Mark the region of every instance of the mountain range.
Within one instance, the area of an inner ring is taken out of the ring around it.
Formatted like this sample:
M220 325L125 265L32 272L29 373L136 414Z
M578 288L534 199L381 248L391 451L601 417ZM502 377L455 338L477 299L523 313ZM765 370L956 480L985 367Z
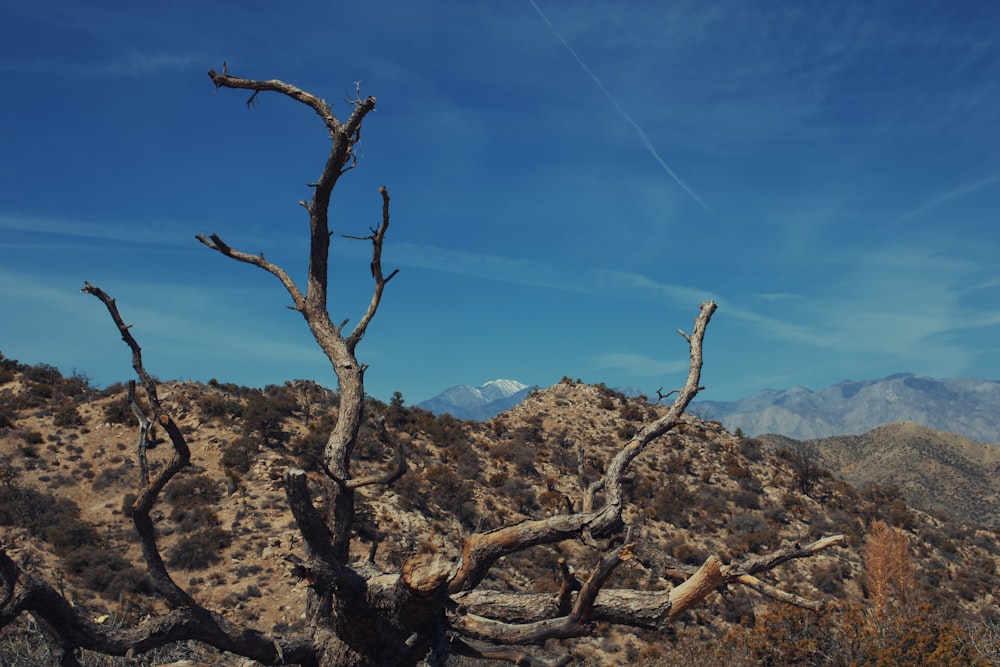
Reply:
M1000 382L972 377L941 379L900 372L884 378L857 382L846 380L818 391L799 386L784 390L767 389L735 401L696 401L690 408L692 414L719 421L730 431L738 430L750 436L772 433L799 440L823 438L839 435L860 435L885 424L906 421L957 434L983 443L1000 443ZM458 385L416 405L437 415L450 414L458 418L483 421L515 406L530 394L531 388L514 380L493 380L477 387ZM632 387L614 390L629 396L637 396L641 393Z
M475 387L463 384L452 387L429 399L416 404L416 407L430 411L436 415L449 414L459 419L482 421L488 419L517 405L529 395L533 388L514 380L496 379Z
M970 377L939 379L900 372L881 379L857 382L844 381L815 392L801 386L781 391L768 389L733 402L702 401L692 404L692 411L702 417L720 421L731 431L739 430L751 436L767 433L779 434L797 440L823 438L836 435L860 435L887 423L906 421L957 434L983 443L1000 443L1000 382Z

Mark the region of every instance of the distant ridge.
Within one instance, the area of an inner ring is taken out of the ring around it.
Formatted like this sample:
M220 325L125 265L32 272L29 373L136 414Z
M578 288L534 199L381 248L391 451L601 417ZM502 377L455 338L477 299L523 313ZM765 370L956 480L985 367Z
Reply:
M416 404L416 407L428 410L436 415L449 414L459 419L483 421L515 406L525 399L531 391L531 387L517 381L505 379L498 379L489 381L477 387L462 384L454 386L429 399Z
M1000 382L976 378L938 379L906 373L899 373L881 379L857 382L843 381L816 392L800 386L781 391L769 389L733 402L702 401L692 404L692 410L704 418L719 420L731 431L738 429L750 436L772 433L799 440L830 437L836 435L860 435L885 424L906 421L961 435L983 443L1000 443Z
M414 406L428 410L436 415L449 414L460 419L479 421L485 421L520 404L534 388L514 380L498 379L484 383L476 388L465 384L451 387L431 398L418 403ZM638 387L624 386L612 390L632 398L645 395Z
M771 451L786 450L803 454L814 463L859 488L875 484L883 486L896 485L910 505L963 522L1000 528L1000 447L977 442L962 436L909 422L898 422L882 426L860 435L848 435L800 441L776 435L764 435L759 440Z

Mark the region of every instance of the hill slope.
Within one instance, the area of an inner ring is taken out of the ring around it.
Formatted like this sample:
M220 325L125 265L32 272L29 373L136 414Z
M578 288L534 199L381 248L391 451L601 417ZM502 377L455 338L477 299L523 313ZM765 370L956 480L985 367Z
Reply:
M796 461L766 452L756 440L736 437L717 424L692 417L638 459L624 519L632 525L646 557L616 570L612 584L660 591L677 583L663 559L690 568L715 552L724 562L837 533L847 534L850 547L784 565L769 582L812 598L862 600L861 546L871 519L904 522L913 550L921 590L941 611L971 622L992 605L1000 550L995 533L936 519L883 494L867 495L829 477L817 476L808 487L799 482ZM516 407L485 422L472 424L418 410L369 402L370 419L357 448L359 470L382 470L391 458L374 437L374 419L380 414L404 446L410 470L389 489L360 488L354 557L391 572L418 549L431 547L452 560L464 535L531 518L541 518L580 504L583 487L599 477L621 441L664 410L599 386L564 382L533 394ZM166 488L155 515L161 548L178 582L208 606L276 635L301 628L305 582L295 577L294 559L306 557L281 488L281 476L290 465L315 471L337 396L310 383L294 382L259 390L227 384L163 383L161 396L190 440L193 466ZM124 499L135 490L134 436L122 386L96 391L47 367L24 367L0 363L0 471L4 481L0 517L6 549L46 578L62 570L66 593L97 618L136 619L164 608L148 594ZM671 637L607 627L598 636L573 642L579 664L621 664L640 654L663 655L677 638L718 639L765 604L757 594L742 588L727 597L712 595L705 605L682 616ZM598 556L587 544L569 542L509 555L485 582L493 589L555 593L561 584L559 560L586 571ZM37 508L63 506L78 509L55 516ZM109 572L110 554L122 554L124 561ZM150 453L153 467L166 454L158 448Z
M804 453L819 465L860 488L875 484L898 486L909 504L961 522L987 525L1000 529L1000 447L977 442L956 434L939 431L912 422L901 422L882 426L859 436L841 436L801 441L769 435L759 438L772 450L785 449Z

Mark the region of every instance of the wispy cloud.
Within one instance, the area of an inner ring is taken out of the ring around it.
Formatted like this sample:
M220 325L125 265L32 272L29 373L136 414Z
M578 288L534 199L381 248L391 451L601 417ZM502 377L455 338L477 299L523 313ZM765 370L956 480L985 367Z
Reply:
M784 293L760 293L758 294L752 295L757 299L765 301L781 301L798 300L804 298L804 296L800 294Z
M0 213L0 230L49 234L101 241L115 241L150 244L161 246L178 247L191 246L193 241L182 242L162 233L162 225L131 225L120 222L97 222L54 217Z
M131 78L165 70L189 68L205 59L191 55L182 55L166 53L145 53L137 51L130 51L102 61L89 61L82 59L67 61L63 59L27 58L10 58L0 59L0 72L26 74L51 74L55 72L60 74L88 78Z
M594 356L593 360L598 370L618 372L641 377L656 376L661 376L686 370L688 366L687 360L662 360L639 354L628 352L614 352Z
M644 146L652 156L675 182L680 187L706 210L711 210L704 200L688 186L666 162L660 155L647 134L623 107L616 98L590 68L534 0L528 1L553 34L570 54L588 77L592 80L613 106L618 113L636 132Z
M698 288L657 282L643 275L598 268L585 269L562 267L534 260L447 249L430 245L400 244L391 248L391 256L386 260L403 265L501 282L596 295L618 295L641 294L641 298L647 298L652 291L656 298L680 304L696 303L714 297L708 292Z
M912 210L895 219L892 223L898 223L918 217L931 210L949 202L960 199L978 191L1000 182L1000 173L998 173L951 189L935 197Z

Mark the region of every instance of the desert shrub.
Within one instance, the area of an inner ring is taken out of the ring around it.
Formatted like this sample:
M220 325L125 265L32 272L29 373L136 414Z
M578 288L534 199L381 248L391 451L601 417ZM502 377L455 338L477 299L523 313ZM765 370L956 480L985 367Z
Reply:
M44 443L44 437L42 433L38 431L26 431L22 433L22 438L27 445L38 445Z
M954 589L965 601L973 601L984 598L988 594L992 594L996 585L995 564L992 559L985 557L977 559L971 558L966 560L962 569L958 570L954 577Z
M15 360L6 358L2 352L0 352L0 383L5 383L13 380L16 373L21 367L21 364Z
M628 422L621 425L616 432L619 438L626 441L632 438L640 430L637 424L630 422Z
M152 590L151 582L144 572L132 566L120 555L93 544L77 547L63 558L63 566L66 572L76 577L82 586L111 598L117 597L122 594L149 594Z
M232 540L232 534L217 527L203 529L182 537L169 553L167 560L169 566L182 570L190 570L203 569L221 560L221 551L230 545Z
M817 613L788 605L772 604L756 615L756 622L752 630L733 630L724 637L723 644L737 654L745 656L750 664L769 665L855 665L861 667L919 667L933 665L961 667L986 663L978 659L969 633L928 605L918 605L875 626L866 610L856 602L833 605L827 612Z
M708 552L702 548L695 545L683 538L676 538L667 543L665 549L672 557L683 563L691 565L701 565L708 558Z
M786 461L791 469L796 488L804 495L808 496L818 482L823 478L833 478L830 472L818 466L810 455L804 452L793 452L786 449L781 449L776 452L779 459Z
M538 500L533 487L518 476L507 480L504 484L501 490L509 499L510 503L516 511L523 514L527 514L538 508Z
M37 365L25 365L20 367L25 381L42 385L50 386L57 385L62 381L63 377L57 367L42 363Z
M187 533L206 528L219 527L219 521L216 514L212 511L205 508L193 507L174 507L167 517L176 524L176 528L182 532Z
M906 529L912 529L916 523L915 517L910 509L902 498L898 498L894 500L889 508L888 516L888 520L890 524L896 527Z
M729 462L726 467L726 472L729 477L734 480L739 481L750 478L752 478L752 472L735 461Z
M675 451L667 456L666 461L666 472L677 475L693 475L692 461L691 456ZM670 449L675 449L680 448L680 442L676 435L672 434L668 436L668 444Z
M472 520L475 515L475 511L473 491L469 482L459 477L450 466L438 464L429 468L423 474L428 500L447 513L455 515L462 523L467 523Z
M328 431L310 429L308 433L303 435L294 442L291 449L296 456L301 467L307 470L320 470L329 435Z
M399 497L403 508L409 510L416 510L426 516L430 516L430 509L422 485L423 476L412 468L393 484L393 489Z
M201 396L198 402L199 407L203 416L208 419L217 419L227 417L240 417L243 413L243 405L237 400L225 397L206 394Z
M12 406L16 409L37 408L45 405L53 396L53 388L49 385L44 385L32 384L11 399Z
M692 506L696 504L696 496L682 480L668 477L655 493L650 506L656 519L667 522L679 527L688 527L690 523L690 515Z
M514 441L508 437L490 444L489 455L494 458L506 461L512 459L516 448Z
M18 412L12 404L6 400L4 396L0 396L0 428L8 428L13 427L18 415Z
M560 513L566 511L566 496L554 489L549 489L538 495L538 501L540 505L553 513Z
M221 448L221 463L228 470L243 474L247 473L251 468L253 461L252 453L257 449L256 443L252 439L245 436L241 436L231 443L226 445Z
M466 436L462 423L451 415L447 414L442 414L423 426L423 429L430 440L438 446L444 448L449 448L464 441Z
M70 403L63 403L56 411L53 418L53 422L56 427L63 428L74 428L84 425L83 419L76 407Z
M166 487L162 497L176 509L201 509L219 502L223 496L218 481L204 474L175 476Z
M49 527L60 524L64 529L74 522L79 523L79 507L71 501L10 483L0 487L0 525L17 526L27 529L33 536L47 540Z
M6 459L0 461L0 485L1 485L10 489L17 481L20 475L20 471Z
M579 459L575 450L571 443L565 441L561 441L554 444L550 451L550 458L549 463L558 469L562 474L575 474L579 463Z
M106 403L103 409L103 418L106 423L115 424L127 424L125 425L137 424L137 420L125 395L123 395L115 399Z
M761 441L755 438L747 438L741 437L739 444L740 453L749 461L753 462L760 461L763 457L763 449Z
M731 594L723 597L720 603L720 610L723 620L729 623L742 623L747 627L753 627L754 623L755 615L754 607L755 603L754 598L744 589L741 587Z
M732 494L732 499L736 507L747 509L760 509L760 495L751 491L740 489Z
M646 411L638 401L628 401L623 403L619 410L619 415L623 420L637 422L643 421L646 417Z
M471 480L477 479L482 471L482 463L476 450L468 446L464 446L455 451L453 459L455 468L457 473L461 478Z
M804 497L794 491L790 491L783 494L781 498L781 506L791 514L799 518L804 518L809 515L809 506Z
M822 592L831 595L842 597L844 592L844 581L847 577L850 571L844 565L837 563L831 562L826 564L819 564L813 567L812 572L812 582L815 587Z
M255 392L250 394L243 409L242 422L243 430L246 435L256 434L264 441L265 445L280 444L287 442L289 436L283 429L285 420L294 412L295 406L294 400L287 392L275 390L271 393Z
M88 589L110 596L116 596L120 593L149 593L149 583L143 574L133 568L115 551L107 548L92 525L80 519L78 506L70 500L11 485L0 487L0 525L17 525L28 529L31 534L46 541L62 559L62 567Z
M98 544L99 539L97 533L93 526L79 519L76 512L66 511L54 516L54 520L44 528L44 540L52 545L55 551L60 554L66 554L81 547Z
M726 524L727 533L726 542L728 546L742 550L754 552L758 551L765 547L772 547L779 542L779 536L777 530L767 522L760 513L749 511L736 511Z
M726 497L716 489L709 485L703 477L704 484L695 487L696 499L695 505L699 510L710 518L720 518L727 510Z

